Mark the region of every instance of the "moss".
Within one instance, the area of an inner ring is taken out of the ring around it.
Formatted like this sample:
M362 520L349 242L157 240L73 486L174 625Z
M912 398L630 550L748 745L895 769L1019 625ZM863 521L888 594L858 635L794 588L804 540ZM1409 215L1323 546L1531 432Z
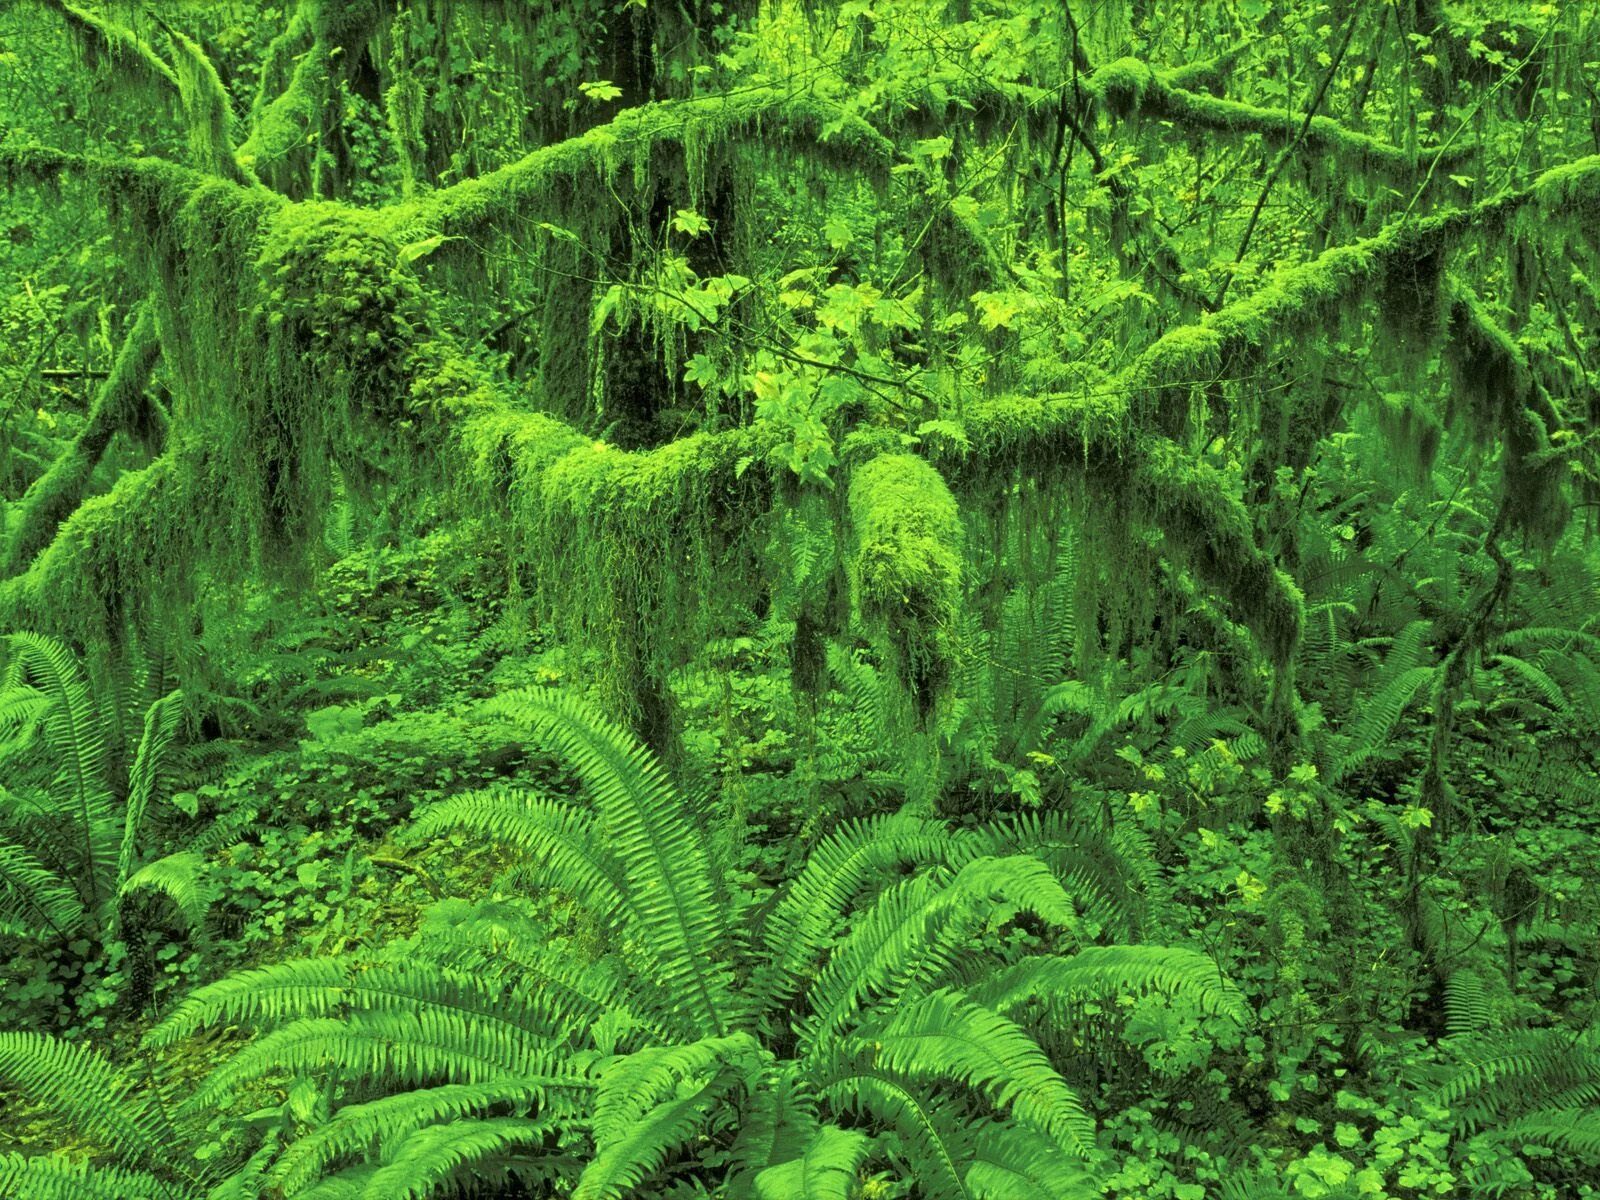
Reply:
M1544 547L1551 546L1566 528L1573 507L1570 492L1571 470L1561 456L1552 453L1551 434L1562 427L1560 414L1537 383L1521 349L1469 290L1453 280L1446 356L1450 365L1458 414L1478 441L1498 443L1502 451L1502 509L1505 520Z
M542 148L497 171L438 190L422 200L390 210L395 227L427 227L452 236L470 236L532 211L561 215L576 202L577 184L594 179L612 180L625 163L638 169L656 146L670 144L706 153L708 147L746 136L760 136L763 142L786 141L845 164L883 169L894 161L894 145L860 118L818 97L762 87L722 97L654 103L620 113L611 121L577 137Z
M928 461L911 454L884 454L853 471L847 500L853 547L849 570L855 608L866 623L884 629L907 688L925 714L951 673L952 645L962 604L963 566L963 527L957 503L939 472Z
M1600 155L1591 155L1544 172L1536 180L1531 191L1542 216L1585 223L1591 232L1600 224Z
M1266 108L1191 90L1193 86L1220 82L1218 63L1199 64L1196 68L1157 72L1138 58L1123 57L1096 69L1087 85L1120 118L1138 113L1170 120L1187 127L1239 134L1255 134L1283 144L1298 136L1298 149L1312 154L1340 154L1342 162L1388 173L1415 174L1418 159L1399 147L1347 127L1332 118L1314 115L1308 124L1304 113ZM1417 154L1425 161L1438 156L1446 167L1474 151L1470 144L1453 149L1422 147Z
M47 543L59 525L81 501L91 475L112 438L120 430L136 428L145 419L142 410L149 406L142 393L159 355L160 346L153 317L147 306L140 310L117 355L110 374L98 390L84 426L71 445L28 490L13 517L0 566L0 578L18 574Z
M56 0L48 5L60 14L80 47L92 55L100 56L139 82L150 82L176 93L179 87L178 76L154 51L149 45L127 26L113 20L99 16L75 5Z
M1167 439L1141 437L1128 482L1129 491L1156 526L1183 548L1185 559L1205 583L1226 598L1235 617L1251 631L1280 678L1289 677L1304 622L1303 598L1297 586L1256 543L1253 523L1245 506L1231 495L1222 476Z
M1133 57L1122 57L1097 68L1087 82L1090 91L1104 101L1113 113L1124 118L1137 110L1155 81L1155 74L1148 65Z

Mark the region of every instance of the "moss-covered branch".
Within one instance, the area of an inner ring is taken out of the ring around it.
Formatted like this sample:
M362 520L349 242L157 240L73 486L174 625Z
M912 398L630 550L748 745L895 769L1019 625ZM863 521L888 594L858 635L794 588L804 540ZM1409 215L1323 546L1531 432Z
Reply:
M1354 166L1402 175L1414 174L1419 166L1442 154L1447 163L1473 152L1470 145L1447 151L1434 147L1421 147L1414 156L1400 147L1348 127L1333 118L1280 109L1271 109L1188 90L1180 84L1192 81L1194 75L1181 68L1172 72L1158 71L1136 58L1122 58L1099 67L1087 81L1087 88L1119 116L1137 114L1171 121L1190 128L1261 136L1274 143L1288 144L1298 137L1299 149L1321 155L1334 155L1342 166Z
M705 153L723 142L759 135L763 142L787 142L851 167L884 168L894 161L894 146L866 122L832 102L813 95L774 88L754 88L724 96L661 102L623 111L610 122L574 138L544 147L497 171L435 191L421 201L392 210L397 224L425 226L450 236L475 236L508 221L536 216L535 210L548 212L553 201L567 208L581 203L580 183L611 176L627 165L644 172L656 147L669 145L683 155L692 186Z
M159 356L159 341L150 309L142 307L119 351L110 375L101 385L90 408L86 422L68 448L28 490L20 502L0 560L0 579L19 574L54 535L56 528L82 500L94 470L116 433L126 431L147 438L165 422L145 393L145 386Z
M170 90L176 97L181 89L178 75L153 49L148 43L127 26L61 0L42 0L46 7L59 14L79 46L90 53L102 57L140 81Z

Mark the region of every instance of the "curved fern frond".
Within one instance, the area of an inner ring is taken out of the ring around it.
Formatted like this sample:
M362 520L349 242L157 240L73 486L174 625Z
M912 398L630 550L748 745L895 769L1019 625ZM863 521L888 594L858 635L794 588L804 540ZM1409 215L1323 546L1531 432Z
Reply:
M710 1038L680 1046L650 1047L612 1061L600 1070L592 1128L597 1145L606 1145L623 1138L632 1126L683 1084L732 1065L742 1065L752 1074L762 1053L758 1042L747 1032Z
M63 880L26 847L0 836L0 930L23 936L33 935L40 928L48 927L60 937L80 929L88 917L79 893ZM9 794L0 789L0 804L9 799Z
M820 1074L820 1094L828 1104L839 1111L866 1114L896 1131L907 1147L913 1176L922 1194L930 1200L975 1200L965 1183L965 1163L959 1148L959 1120L941 1120L937 1113L949 1111L949 1102L937 1106L898 1079L886 1074L857 1053L833 1064Z
M765 1169L755 1176L753 1185L757 1200L848 1200L854 1189L858 1169L866 1154L869 1142L864 1134L828 1125L818 1129L799 1157Z
M912 1083L955 1083L984 1095L990 1103L1048 1135L1065 1152L1087 1157L1094 1150L1094 1123L1077 1092L1062 1079L1038 1044L1018 1024L953 990L940 989L906 1006L880 1027L862 1033L861 1040L870 1043L874 1063L884 1072Z
M541 1039L505 1024L497 1026L458 1013L435 1010L420 1012L387 1012L360 1014L347 1020L310 1017L264 1035L214 1071L184 1104L192 1112L222 1103L248 1082L277 1074L311 1074L331 1067L389 1087L436 1085L442 1083L481 1084L496 1081L517 1081L545 1087L589 1088L593 1085L582 1073L584 1055L558 1055Z
M959 872L916 877L885 893L836 949L807 996L811 1013L800 1025L803 1044L813 1048L845 1029L865 1006L908 997L934 985L973 945L975 932L1001 904L1029 912L1053 926L1070 926L1078 919L1071 900L1045 864L1033 856L1019 855L1002 858L982 857L967 863Z
M801 975L813 966L836 933L845 913L860 891L872 880L909 866L923 866L946 861L955 843L950 833L937 823L914 818L888 816L847 823L823 838L810 854L803 869L769 914L761 929L762 963L757 987L767 1005L784 1003L796 993Z
M137 1092L116 1068L96 1051L32 1032L0 1032L0 1080L15 1086L32 1100L69 1119L76 1127L118 1153L125 1161L139 1166L154 1167L167 1164L177 1138L152 1094Z
M725 914L717 899L710 854L656 758L628 731L569 696L528 688L499 698L490 709L528 726L535 737L555 750L579 779L598 813L610 850L624 866L636 930L654 964L653 981L693 1034L726 1033L733 1003L727 954L730 943Z
M720 1105L721 1101L741 1083L742 1073L736 1070L720 1070L702 1085L687 1094L657 1104L614 1139L598 1144L595 1157L583 1170L572 1193L572 1200L618 1200L652 1176L677 1152L695 1137Z
M145 1045L154 1049L171 1045L202 1028L224 1024L276 1025L292 1020L372 1013L410 1013L422 1019L434 1014L470 1019L484 1029L503 1028L509 1037L560 1038L567 1027L539 1007L510 1002L521 997L496 978L416 958L364 968L353 959L309 958L238 972L192 992L163 1022L146 1034Z
M62 809L72 815L83 870L82 885L88 910L94 913L112 888L117 854L117 831L107 765L108 732L76 659L67 647L55 639L24 631L10 635L17 663L51 704L40 720L41 731L56 766L55 787Z
M1081 1158L1063 1152L1051 1139L1024 1125L989 1121L977 1127L970 1136L971 1156L964 1181L975 1200L1096 1200L1104 1191Z
M473 1085L455 1084L414 1090L340 1108L326 1121L284 1148L266 1177L283 1195L294 1196L312 1184L330 1167L368 1152L373 1146L398 1144L405 1136L424 1127L449 1124L502 1106L520 1110L545 1105L550 1095L547 1089L526 1081L512 1080Z
M532 854L549 884L581 900L585 906L606 920L631 915L624 872L598 835L593 817L571 805L519 789L503 788L468 792L428 805L418 813L406 837L413 839L427 838L448 831L463 831Z
M475 1181L477 1168L484 1163L501 1161L510 1154L543 1150L551 1130L549 1122L513 1117L465 1118L416 1130L403 1138L386 1163L374 1171L366 1181L363 1193L365 1200L418 1200L436 1193L460 1194L463 1184Z
M1403 713L1418 693L1435 678L1438 668L1430 666L1416 666L1395 674L1372 696L1363 702L1360 717L1349 734L1346 746L1332 774L1333 783L1341 780L1380 751L1398 724Z
M1245 1026L1253 1019L1244 996L1209 956L1191 949L1139 945L1088 947L1069 957L1033 956L1001 971L981 985L969 991L974 1001L1001 1013L1015 1014L1038 1000L1060 1012L1060 1006L1093 1000L1112 1005L1119 996L1152 993L1191 999L1202 1012L1227 1017Z
M1516 1143L1530 1142L1590 1159L1600 1159L1600 1111L1593 1109L1546 1109L1530 1114L1503 1127L1489 1131L1487 1135L1494 1140Z
M198 930L202 926L215 895L215 889L209 876L209 863L199 854L189 850L169 855L145 865L124 880L118 890L118 899L125 899L145 892L167 896L190 930Z

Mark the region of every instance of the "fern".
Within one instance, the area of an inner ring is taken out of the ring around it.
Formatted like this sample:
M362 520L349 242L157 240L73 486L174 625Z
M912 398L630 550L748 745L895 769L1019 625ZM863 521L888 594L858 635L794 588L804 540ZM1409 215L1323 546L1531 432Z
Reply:
M31 1156L6 1154L0 1157L0 1196L10 1200L180 1200L170 1184L152 1175L117 1167L93 1166L83 1161L59 1157ZM189 1197L197 1197L197 1193L184 1193Z
M832 1125L819 1127L798 1157L766 1168L754 1177L753 1189L756 1200L848 1200L855 1186L857 1172L868 1149L868 1138L858 1131L844 1130Z
M715 900L709 855L680 807L660 766L621 726L587 711L571 698L527 690L509 694L493 706L493 711L525 724L536 737L556 749L581 781L601 821L612 852L627 868L635 919L629 923L646 943L657 968L655 979L671 1008L682 1012L690 1027L726 1033L732 1012L727 968L719 958L730 942L724 915Z
M870 1042L874 1065L902 1079L925 1082L954 1081L983 1094L992 1104L1050 1136L1065 1151L1086 1156L1094 1145L1094 1123L1078 1095L1061 1078L1038 1046L1019 1025L954 991L940 989L901 1009L882 1026L866 1028L860 1036Z

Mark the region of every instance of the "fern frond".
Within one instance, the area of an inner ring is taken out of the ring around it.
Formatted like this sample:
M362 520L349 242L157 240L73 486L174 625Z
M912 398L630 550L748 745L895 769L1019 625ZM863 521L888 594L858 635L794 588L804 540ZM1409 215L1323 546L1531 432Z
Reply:
M403 1138L384 1164L374 1171L366 1182L364 1195L372 1200L418 1200L436 1193L459 1194L463 1184L475 1181L475 1168L486 1161L503 1160L508 1155L543 1150L552 1128L548 1121L514 1117L490 1118L465 1118L417 1129Z
M1398 724L1403 713L1421 689L1435 679L1438 668L1429 666L1415 666L1395 674L1372 696L1363 702L1360 716L1349 734L1346 746L1332 775L1333 782L1341 780L1380 751Z
M32 1032L0 1032L0 1079L23 1091L30 1099L69 1119L76 1127L118 1153L125 1162L152 1168L169 1162L170 1148L178 1141L161 1108L150 1093L136 1091L115 1067L94 1050Z
M24 846L0 836L0 930L27 937L46 927L63 936L76 931L86 923L87 915L80 894ZM0 789L0 804L9 799L9 794Z
M413 1090L339 1108L331 1118L284 1148L266 1176L283 1195L296 1196L336 1163L362 1155L375 1146L397 1144L405 1135L428 1126L445 1125L501 1107L522 1111L549 1104L552 1093L535 1084L515 1079L474 1085L456 1084Z
M145 865L124 880L117 892L120 900L146 893L165 895L191 931L201 929L215 895L215 888L210 878L208 862L199 854L190 850L169 855Z
M593 1116L593 1132L597 1144L604 1145L620 1139L649 1110L658 1105L685 1082L708 1076L714 1070L737 1064L750 1065L761 1057L760 1044L747 1032L709 1038L685 1045L648 1047L607 1064L600 1072Z
M558 1055L541 1039L504 1024L497 1027L453 1012L434 1010L420 1013L406 1012L360 1014L347 1020L310 1017L261 1036L211 1074L184 1103L188 1111L201 1111L225 1102L251 1081L282 1074L311 1074L331 1068L389 1087L516 1082L550 1088L587 1089L593 1085L581 1071L586 1061L583 1055Z
M510 1002L523 997L499 979L415 957L368 968L351 959L309 958L238 972L192 992L165 1020L146 1035L145 1046L155 1048L169 1046L202 1028L226 1024L275 1025L294 1020L372 1013L411 1014L421 1019L435 1015L468 1019L484 1030L502 1029L508 1038L560 1039L567 1031L565 1025L537 1006Z
M945 860L955 844L952 834L936 823L914 818L890 816L848 823L822 839L809 855L803 869L772 910L763 925L760 939L764 952L757 986L766 1006L782 1004L793 996L804 972L810 970L837 932L842 919L859 892L871 881L910 866L924 866Z
M1444 1001L1447 1031L1454 1036L1485 1031L1493 1022L1493 1012L1483 978L1475 968L1462 967L1451 971L1444 981Z
M454 830L477 835L495 843L512 846L534 856L536 864L547 877L545 882L576 898L599 917L612 921L631 914L623 870L598 837L594 818L571 805L520 789L492 788L457 795L426 806L416 815L407 839L423 839Z
M862 1032L861 1039L870 1043L875 1064L886 1073L914 1084L955 1083L984 1095L991 1104L1050 1136L1064 1152L1085 1156L1094 1150L1094 1123L1077 1092L1062 1079L1038 1044L1016 1023L955 991L941 988L906 1006L880 1027Z
M108 734L104 720L93 701L82 672L70 649L55 639L24 631L10 635L15 657L37 689L51 701L39 724L56 766L55 787L63 809L72 815L84 875L82 881L88 909L93 913L111 890L117 854L117 833L106 758Z
M950 1102L936 1104L901 1080L885 1074L860 1053L831 1064L819 1073L821 1097L833 1108L842 1112L866 1114L895 1130L906 1145L918 1188L929 1200L972 1200L964 1184L965 1164L959 1153L959 1120L941 1120L939 1114L949 1112Z
M150 705L145 715L142 735L129 772L129 788L125 811L121 844L115 878L119 887L129 879L136 855L138 834L146 811L162 777L166 753L174 737L183 714L184 695L176 691Z
M1554 1108L1541 1110L1521 1118L1504 1127L1489 1131L1487 1135L1496 1141L1506 1141L1514 1144L1531 1142L1589 1159L1600 1159L1600 1111L1593 1109Z
M28 1157L18 1154L0 1154L0 1198L7 1200L177 1200L180 1194L172 1185L151 1175L116 1167L98 1166L57 1155Z
M853 1192L858 1169L867 1152L868 1138L863 1134L828 1125L818 1129L799 1157L767 1168L754 1177L754 1190L757 1200L847 1200Z
M809 1077L791 1060L780 1064L772 1064L758 1077L751 1090L751 1099L730 1152L733 1167L727 1180L730 1197L750 1197L754 1190L753 1177L768 1167L800 1157L820 1127L816 1096L810 1088Z
M799 1025L803 1041L813 1048L846 1028L865 1006L907 997L935 984L973 944L975 933L999 905L1028 911L1050 924L1067 927L1077 920L1071 900L1045 864L1033 856L1019 855L1002 858L984 857L970 861L952 876L948 871L914 878L885 893L836 949L807 996L811 1014Z
M971 1136L970 1164L966 1169L965 1184L973 1200L1094 1200L1104 1192L1081 1158L1064 1152L1051 1139L1024 1125L1008 1122L986 1122L976 1127Z
M672 1156L693 1139L711 1117L723 1099L741 1083L743 1076L738 1070L721 1070L690 1093L656 1104L616 1138L599 1144L594 1159L584 1168L573 1191L571 1200L618 1200L657 1172Z
M1228 979L1209 956L1192 949L1131 945L1086 948L1069 957L1033 956L999 972L988 981L971 990L972 999L999 1012L1014 1014L1037 1000L1056 1005L1094 1000L1112 1005L1119 996L1153 993L1192 1000L1202 1012L1227 1017L1245 1026L1251 1022L1251 1013L1242 992Z
M734 1005L727 956L730 939L724 912L718 900L708 850L655 757L628 731L568 696L526 689L506 695L490 706L493 711L527 725L538 739L549 745L575 773L594 804L612 852L625 867L635 920L631 923L655 964L653 981L692 1034L726 1033Z

